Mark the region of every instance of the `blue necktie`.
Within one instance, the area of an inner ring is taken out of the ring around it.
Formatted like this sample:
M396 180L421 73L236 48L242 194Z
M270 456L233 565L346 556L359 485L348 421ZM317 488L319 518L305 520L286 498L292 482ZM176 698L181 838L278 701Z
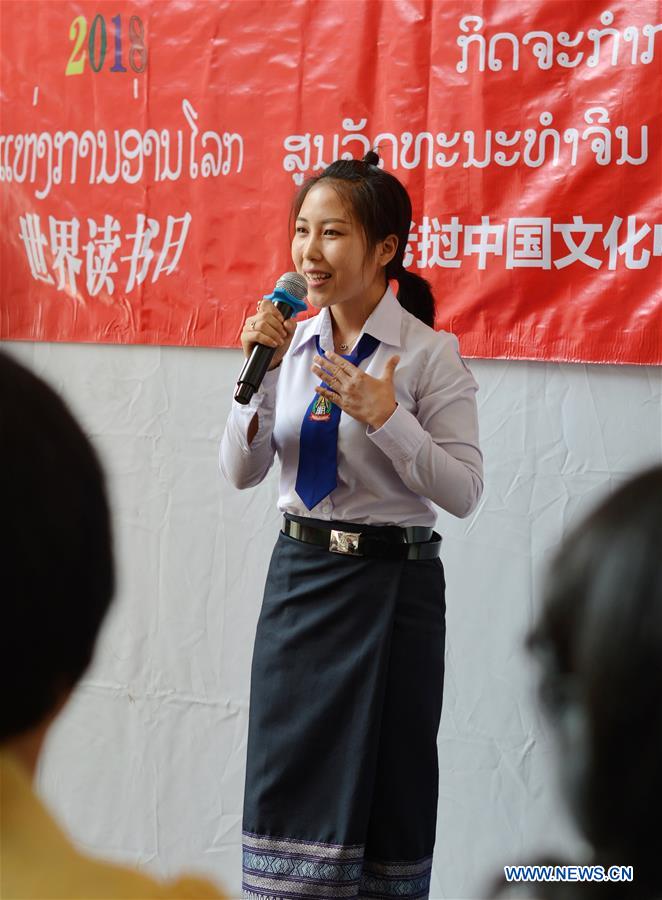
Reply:
M307 409L301 426L299 460L295 490L309 511L336 488L337 482L337 444L339 424L342 410L320 394L315 394L314 398ZM372 354L379 344L379 340L368 334L364 334L352 353L342 357L356 366ZM317 348L319 356L323 354L317 336ZM329 387L325 382L321 382L322 386Z

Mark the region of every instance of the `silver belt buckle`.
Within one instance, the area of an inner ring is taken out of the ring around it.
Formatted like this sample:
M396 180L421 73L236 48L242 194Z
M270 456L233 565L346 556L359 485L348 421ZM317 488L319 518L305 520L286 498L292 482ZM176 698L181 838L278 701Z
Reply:
M362 533L350 532L345 532L337 530L331 530L329 542L329 551L346 555L363 556L359 550L359 539Z

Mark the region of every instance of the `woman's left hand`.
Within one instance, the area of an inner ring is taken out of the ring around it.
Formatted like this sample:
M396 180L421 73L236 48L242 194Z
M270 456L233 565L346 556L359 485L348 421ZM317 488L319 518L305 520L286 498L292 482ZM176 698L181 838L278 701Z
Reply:
M316 392L329 400L355 419L378 430L391 416L397 405L394 386L394 371L400 360L400 356L393 356L387 362L381 378L373 378L335 352L328 352L323 357L315 355L311 371L332 388L315 387Z

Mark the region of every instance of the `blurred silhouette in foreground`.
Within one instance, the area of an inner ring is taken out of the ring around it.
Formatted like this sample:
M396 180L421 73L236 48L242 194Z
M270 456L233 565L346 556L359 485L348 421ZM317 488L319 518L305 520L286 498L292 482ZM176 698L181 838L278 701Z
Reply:
M540 698L557 738L564 795L577 824L592 849L591 858L582 862L603 867L607 874L612 866L633 866L633 881L522 884L501 889L500 895L564 898L580 896L662 898L662 821L659 804L662 799L662 466L639 475L616 491L566 537L550 569L540 617L527 642L541 666Z
M91 859L77 851L35 793L31 783L46 732L91 661L97 635L110 603L115 583L110 520L103 473L94 450L65 404L43 381L0 352L0 564L2 576L2 712L0 716L0 897L13 898L195 898L221 897L211 884L189 878L165 885L133 870Z

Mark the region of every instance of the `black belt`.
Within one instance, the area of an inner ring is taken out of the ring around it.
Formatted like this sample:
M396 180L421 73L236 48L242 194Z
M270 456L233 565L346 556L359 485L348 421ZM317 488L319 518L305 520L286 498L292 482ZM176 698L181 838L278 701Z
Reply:
M361 532L362 525L345 525L345 529L351 526L352 530L340 530L329 524L328 528L318 524L312 525L293 520L286 516L283 521L281 530L287 535L297 540L319 546L331 552L358 557L401 559L413 560L420 559L431 559L439 557L442 537L431 528L412 526L404 528L372 526L365 526L366 530Z

